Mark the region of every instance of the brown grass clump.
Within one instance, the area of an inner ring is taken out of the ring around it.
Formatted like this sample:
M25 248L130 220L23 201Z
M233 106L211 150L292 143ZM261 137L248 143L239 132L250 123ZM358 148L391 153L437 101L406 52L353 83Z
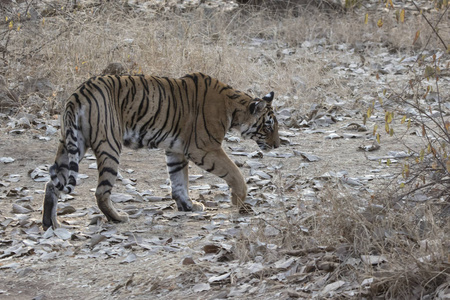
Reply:
M387 299L398 299L421 298L425 295L437 295L436 290L446 290L450 277L450 266L448 262L450 227L447 216L442 216L438 207L430 203L393 202L388 192L372 197L369 203L359 196L352 195L344 186L337 182L325 190L320 195L321 201L306 210L293 208L281 210L285 213L265 213L255 224L251 224L236 243L235 255L241 258L243 262L249 261L263 257L265 261L275 262L286 255L301 257L303 274L332 270L332 278L339 278L358 284L370 278L370 286L362 288L361 296L382 296ZM299 198L299 205L304 202Z

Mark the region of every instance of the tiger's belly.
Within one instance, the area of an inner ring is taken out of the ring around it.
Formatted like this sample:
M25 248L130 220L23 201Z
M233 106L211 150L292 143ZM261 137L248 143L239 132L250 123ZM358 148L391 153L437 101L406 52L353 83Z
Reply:
M173 137L172 135L155 130L150 131L141 136L138 131L126 130L123 139L123 145L128 148L136 150L142 148L156 149L156 148L168 150L171 150L175 152L182 152L184 147L183 141L178 137Z

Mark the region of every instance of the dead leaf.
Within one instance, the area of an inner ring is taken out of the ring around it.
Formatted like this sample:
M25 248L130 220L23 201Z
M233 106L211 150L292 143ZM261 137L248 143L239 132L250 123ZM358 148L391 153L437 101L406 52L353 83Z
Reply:
M92 248L96 245L102 241L106 239L106 236L105 236L101 234L94 234L91 238L91 240L89 244L89 247Z
M330 134L329 135L324 138L326 139L339 139L343 137L335 133L332 133Z
M263 158L264 154L260 151L254 151L256 152L249 153L247 156L247 157L252 158Z
M69 205L67 205L61 206L61 203L58 207L57 214L60 215L65 215L70 214L76 212L76 210L73 206Z
M11 163L15 161L16 160L10 157L0 157L0 161L1 163L5 163L6 164Z
M13 205L12 212L18 214L26 214L30 213L34 211L31 207L25 207L15 203L13 203Z
M213 276L208 279L208 282L211 283L220 282L224 281L230 277L231 273L230 274L229 272L218 276Z
M220 246L212 244L208 244L210 245L206 245L203 247L203 251L206 253L204 254L217 254L222 248Z
M189 182L193 182L197 180L198 179L202 178L204 176L202 175L189 175Z
M343 136L344 139L351 139L364 138L365 136L360 134L348 133L344 133Z
M379 150L380 148L380 146L377 141L374 141L372 144L368 145L363 145L358 147L359 150L362 150L367 152Z
M67 230L68 229L62 228L57 228L54 230L54 234L59 237L59 238L63 240L67 240L71 238L72 237L72 233Z
M133 252L130 252L124 260L120 262L120 264L131 263L135 261L136 261L137 257Z
M364 263L372 265L377 265L387 261L386 257L382 255L361 255L361 259Z
M211 188L212 187L208 184L203 184L205 185L201 185L191 186L188 188L191 190L210 190Z
M296 259L292 257L287 259L284 258L274 263L276 269L286 269L290 267L297 259Z
M34 170L30 172L30 176L34 181L39 182L48 182L50 179L50 177L48 173L47 168L46 166L39 166L34 169Z
M419 29L416 33L412 44L414 45L417 41L420 35L420 31Z
M334 282L327 285L326 284L325 288L319 293L324 297L328 296L329 293L338 289L343 286L346 282L341 280Z
M294 154L297 155L301 156L306 160L309 162L315 162L320 160L321 159L317 156L313 154L308 153L300 151L298 151L294 150Z
M132 201L134 200L134 197L130 195L121 193L112 193L110 197L112 202L116 203L120 203Z
M185 257L182 261L182 265L194 265L195 263L195 261L191 258L193 257Z
M206 291L210 290L210 284L208 283L201 283L194 285L192 288L193 291L195 292L199 292Z
M250 263L250 264L247 269L251 274L257 273L265 269L264 268L264 267L261 262L260 264L259 262L257 263Z

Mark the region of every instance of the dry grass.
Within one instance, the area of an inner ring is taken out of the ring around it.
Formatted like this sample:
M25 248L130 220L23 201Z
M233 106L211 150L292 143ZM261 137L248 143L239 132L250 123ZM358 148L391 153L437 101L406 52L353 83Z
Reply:
M326 14L317 10L308 10L296 17L287 12L281 15L262 10L249 11L243 10L226 11L222 9L199 8L188 13L158 12L128 9L122 2L115 1L72 11L64 6L52 5L55 11L52 16L24 20L25 8L3 12L15 22L12 30L8 30L8 22L4 23L2 45L5 49L3 74L10 84L18 89L27 76L38 78L48 78L52 84L58 87L57 103L62 103L75 88L90 76L97 75L111 62L121 62L130 73L142 73L177 77L193 71L200 71L217 77L235 87L246 89L259 95L274 89L280 95L296 96L306 103L320 102L320 95L314 89L322 83L324 65L317 60L309 60L310 53L308 49L299 50L299 55L287 57L281 53L282 49L299 47L304 41L319 40L332 52L334 46L344 43L356 45L364 41L366 46L389 45L393 51L406 48L411 50L410 42L416 31L420 29L422 33L418 44L426 42L428 29L419 17L408 16L408 24L395 25L392 17L385 18L385 27L380 29L376 26L377 16L371 13L368 25L363 25L364 14ZM349 96L350 92L338 82L328 87L330 94L340 88L342 97ZM27 102L27 94L21 94L21 100ZM16 13L21 13L22 18L19 22ZM48 100L56 100L52 95Z
M320 275L321 270L326 270L329 261L339 262L332 265L332 277L358 284L367 279L373 280L367 291L360 294L371 297L381 296L386 299L413 299L432 296L438 287L445 289L448 285L450 276L448 258L450 227L447 216L443 216L439 207L429 202L423 203L414 203L408 202L394 203L389 195L394 191L387 191L371 198L370 203L359 195L355 196L337 182L327 187L321 194L319 203L302 209L303 201L299 199L298 210L292 207L272 213L268 212L245 231L236 243L234 254L244 262L261 259L267 262L274 262L288 255L301 257L302 265L306 266L306 272L315 272ZM367 256L382 257L384 261L377 264L366 263L362 258Z

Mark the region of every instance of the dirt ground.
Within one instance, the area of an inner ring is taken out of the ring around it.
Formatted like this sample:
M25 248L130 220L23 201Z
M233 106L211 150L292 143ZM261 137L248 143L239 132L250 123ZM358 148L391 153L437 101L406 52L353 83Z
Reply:
M250 182L251 200L256 200L254 216L239 215L228 199L222 200L221 196L225 194L221 180L194 166L190 167L190 174L204 176L192 182L191 186L211 185L205 189L191 191L191 196L204 202L209 207L205 213L180 213L175 211L173 200L159 199L169 197L164 155L162 151L154 150L133 151L126 149L121 157L121 176L134 182L138 191L152 190L155 200L132 200L115 205L120 209L143 210L144 212L126 224L103 223L104 219L91 226L92 212L98 213L93 195L96 184L96 169L88 169L93 160L84 159L80 165L80 174L87 174L87 178L81 179L72 200L65 201L77 210L71 214L59 216L64 226L72 234L71 238L63 241L57 237L49 237L55 240L47 243L40 225L44 182L35 182L29 175L37 166L49 164L53 160L58 141L57 134L48 141L36 140L36 132L29 131L20 135L7 134L3 129L0 146L2 156L15 158L15 162L2 165L2 181L14 174L20 175L20 180L2 188L1 212L2 228L2 249L7 248L16 239L30 242L29 250L3 259L1 266L4 280L0 283L1 299L103 299L132 297L136 299L147 299L155 297L166 299L186 298L191 299L204 299L225 298L241 279L214 282L209 289L202 292L193 292L192 287L219 271L221 263L226 265L244 263L244 258L224 262L210 261L204 249L205 245L222 244L233 245L238 237L239 231L267 215L269 221L281 206L296 207L300 201L310 201L301 192L301 187L307 182L328 172L347 171L347 177L362 179L365 175L376 174L378 178L390 173L389 167L377 161L368 161L366 152L358 151L358 147L368 142L363 139L325 139L323 134L305 134L301 132L283 130L283 135L289 135L290 144L255 159L231 154L230 147L238 147L249 153L257 151L257 145L250 141L242 141L238 144L226 142L224 146L233 160L239 162L247 178L251 177L247 161L257 161L263 164L262 170L271 176L270 182L260 186ZM267 300L279 298L281 293L294 286L268 281L263 285L257 280L249 286L258 288L248 295L236 294L240 299L264 296ZM34 212L27 214L27 224L20 225L21 214L12 213L13 203L29 204ZM361 121L357 119L347 119L326 128L328 132L351 133L356 131L341 129L343 125ZM114 238L107 234L107 239L92 247L90 245L93 235L105 231L112 233ZM318 156L320 161L308 162L298 151ZM115 192L127 193L123 182L117 180ZM376 154L381 156L387 154L390 149L383 147ZM367 181L360 185L365 189L372 185ZM192 258L193 264L182 263L187 258ZM276 199L282 189L284 200ZM133 254L130 263L125 259ZM250 283L253 276L245 277ZM281 157L270 157L276 153ZM18 194L10 194L17 189ZM85 212L78 216L77 211Z

